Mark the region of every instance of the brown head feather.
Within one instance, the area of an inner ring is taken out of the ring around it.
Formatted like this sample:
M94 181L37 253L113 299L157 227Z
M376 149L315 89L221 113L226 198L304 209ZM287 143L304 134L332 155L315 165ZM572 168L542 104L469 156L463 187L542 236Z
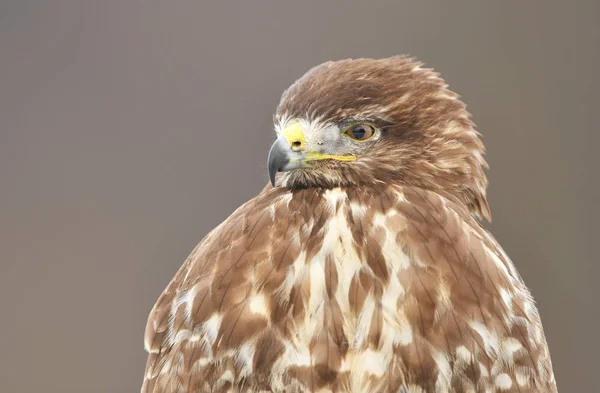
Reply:
M306 119L313 122L338 124L350 119L368 121L380 127L384 136L364 150L356 162L321 162L316 170L301 170L286 174L287 185L293 188L318 186L329 188L343 185L368 185L406 184L433 190L452 196L467 204L471 212L480 217L492 219L486 197L487 179L483 169L488 167L483 157L484 147L466 109L458 95L448 90L446 83L431 69L421 68L422 64L406 57L398 56L385 59L355 59L327 62L311 69L284 92L275 116L276 123L292 118Z

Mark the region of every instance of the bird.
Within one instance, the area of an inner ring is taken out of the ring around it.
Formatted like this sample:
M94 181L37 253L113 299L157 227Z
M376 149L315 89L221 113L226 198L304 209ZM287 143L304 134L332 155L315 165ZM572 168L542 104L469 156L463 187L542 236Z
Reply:
M269 179L260 193L239 207L196 246L160 296L149 314L143 342L148 355L141 393L248 392L398 392L402 393L481 392L558 392L549 350L537 305L511 259L484 225L492 217L486 195L488 166L481 136L461 99L436 72L414 57L398 55L385 58L355 58L327 61L310 69L283 92L274 116L274 141L268 152L267 169Z

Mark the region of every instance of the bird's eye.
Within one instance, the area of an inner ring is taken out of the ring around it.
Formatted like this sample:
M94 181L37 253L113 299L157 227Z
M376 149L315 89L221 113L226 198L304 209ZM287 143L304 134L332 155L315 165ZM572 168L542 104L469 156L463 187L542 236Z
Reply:
M369 124L363 123L354 124L346 129L343 133L353 140L363 142L368 140L372 138L375 134L375 127Z

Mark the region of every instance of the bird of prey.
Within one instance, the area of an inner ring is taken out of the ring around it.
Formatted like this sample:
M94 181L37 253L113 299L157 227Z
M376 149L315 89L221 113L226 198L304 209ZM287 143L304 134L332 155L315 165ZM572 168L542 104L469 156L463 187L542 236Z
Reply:
M156 302L150 314L145 333L145 348L149 353L142 389L143 393L248 392L437 392L556 392L556 384L540 316L529 291L506 253L479 222L491 217L486 195L484 148L464 103L434 71L406 55L382 59L350 59L326 62L311 69L284 92L273 119L277 137L268 154L268 171L271 182L255 197L241 206L199 243Z

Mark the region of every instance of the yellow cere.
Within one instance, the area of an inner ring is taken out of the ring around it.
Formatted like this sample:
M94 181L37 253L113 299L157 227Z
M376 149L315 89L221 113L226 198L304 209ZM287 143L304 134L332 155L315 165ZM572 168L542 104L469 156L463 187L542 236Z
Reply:
M288 143L293 150L298 150L304 147L305 143L305 137L300 123L296 122L286 127L282 134L286 139ZM296 149L293 148L296 147Z

